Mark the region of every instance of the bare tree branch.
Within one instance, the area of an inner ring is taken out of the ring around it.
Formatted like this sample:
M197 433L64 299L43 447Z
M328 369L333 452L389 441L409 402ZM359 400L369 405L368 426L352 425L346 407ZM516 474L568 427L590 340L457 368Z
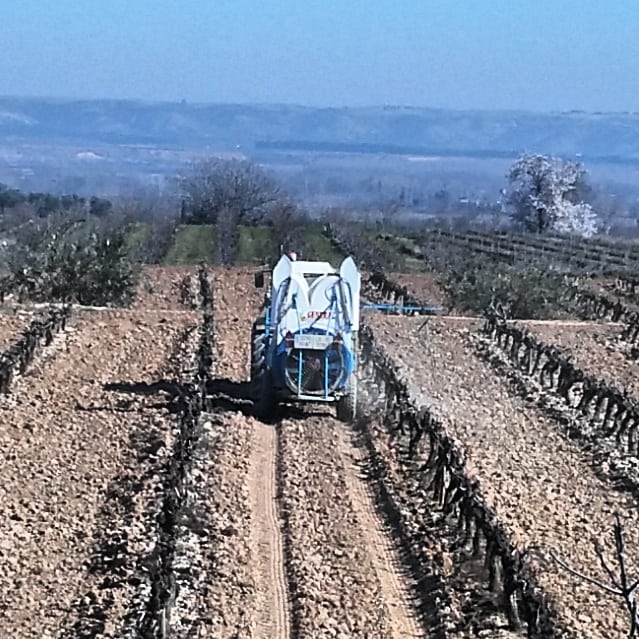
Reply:
M572 568L564 561L551 552L549 553L550 557L558 564L568 572L574 576L578 577L583 580L602 589L607 592L614 595L619 595L620 591L617 589L609 586L598 580L588 576Z
M221 212L233 211L240 223L253 223L261 221L266 217L271 206L282 198L281 190L275 181L259 167L247 161L235 160L225 160L213 158L194 165L192 172L178 181L183 200L183 222L216 224Z
M597 539L593 541L596 553L602 567L607 574L609 578L611 583L620 591L622 590L622 586L618 581L614 573L607 563L604 557L603 553L603 549L601 545Z
M577 571L550 551L549 555L552 559L569 573L599 588L608 593L622 598L629 615L629 639L634 639L638 636L639 626L639 618L636 600L636 591L639 586L639 578L629 583L626 561L626 552L623 528L619 514L616 513L613 531L615 543L615 556L618 566L618 575L614 573L612 569L605 560L603 549L598 540L593 540L596 553L600 563L614 587L612 587L594 578Z

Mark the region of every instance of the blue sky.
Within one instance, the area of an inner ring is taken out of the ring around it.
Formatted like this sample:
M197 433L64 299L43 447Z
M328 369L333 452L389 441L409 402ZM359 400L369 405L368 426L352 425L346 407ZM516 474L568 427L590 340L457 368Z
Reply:
M0 28L0 94L75 97L129 98L198 102L268 102L340 106L392 104L457 108L556 110L639 110L639 0L578 1L570 0L124 0L4 0Z

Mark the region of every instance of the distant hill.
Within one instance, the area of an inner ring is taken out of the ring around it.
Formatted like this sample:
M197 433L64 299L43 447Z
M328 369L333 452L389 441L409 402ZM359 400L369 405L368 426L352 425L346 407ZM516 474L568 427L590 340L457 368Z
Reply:
M158 103L134 101L76 100L0 97L0 141L5 145L13 142L70 144L148 145L157 147L187 149L208 148L223 151L295 150L370 153L392 153L499 158L513 157L524 150L581 157L584 161L601 161L632 164L639 163L639 113L541 113L506 111L459 111L407 107L321 108L281 105L257 105Z

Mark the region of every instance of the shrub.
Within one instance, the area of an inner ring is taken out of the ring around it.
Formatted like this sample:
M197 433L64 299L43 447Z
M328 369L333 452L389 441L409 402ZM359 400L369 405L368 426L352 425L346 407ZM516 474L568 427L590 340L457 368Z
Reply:
M460 267L453 267L442 277L440 283L446 294L449 305L454 311L481 314L493 303L501 303L508 317L515 319L547 319L565 315L565 307L570 285L565 277L542 266L529 265L525 267L501 264L488 268L486 263L470 262Z
M7 280L8 288L16 293L21 300L26 299L39 302L71 302L86 305L126 305L132 301L137 280L135 267L129 257L125 229L109 228L95 219L80 219L57 215L43 220L34 220L8 252L7 259L8 276Z

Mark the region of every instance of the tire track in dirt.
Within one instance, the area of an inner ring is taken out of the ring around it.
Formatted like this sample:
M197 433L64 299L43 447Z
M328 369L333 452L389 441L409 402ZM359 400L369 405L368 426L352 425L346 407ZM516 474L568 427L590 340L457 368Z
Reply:
M288 591L284 561L284 553L279 511L277 503L278 489L277 467L278 446L275 428L252 419L253 441L249 482L249 490L252 497L252 525L251 529L252 547L255 551L256 579L257 583L255 608L257 636L266 639L273 637L287 639L291 636Z
M423 633L416 615L408 584L409 577L403 566L391 533L378 514L374 498L362 475L366 460L364 451L351 443L351 437L340 428L335 426L337 449L343 468L347 487L354 514L363 533L373 566L382 590L382 595L388 609L390 637L394 639L406 639L422 637Z
M251 417L229 411L220 411L218 419L222 429L220 436L222 440L236 442L233 449L244 456L243 461L232 464L230 458L218 457L210 471L219 479L210 486L216 492L209 500L218 510L209 514L214 520L211 529L220 531L217 555L223 547L223 557L215 557L209 588L214 599L212 615L217 636L253 639L292 638L288 577L285 562L284 533L279 508L279 469L278 440L275 428ZM216 378L230 388L247 380L250 358L251 326L256 315L264 292L254 288L252 269L216 269L214 283ZM232 514L234 535L224 536L225 527L218 520L229 521ZM227 486L231 486L237 497L231 498L222 494Z
M292 621L295 633L301 637L366 637L384 639L419 637L423 636L409 599L406 578L398 568L399 562L362 481L358 476L350 445L346 444L341 423L318 410L303 419L284 419L279 423L282 455L282 506L287 528L288 565L292 595Z

